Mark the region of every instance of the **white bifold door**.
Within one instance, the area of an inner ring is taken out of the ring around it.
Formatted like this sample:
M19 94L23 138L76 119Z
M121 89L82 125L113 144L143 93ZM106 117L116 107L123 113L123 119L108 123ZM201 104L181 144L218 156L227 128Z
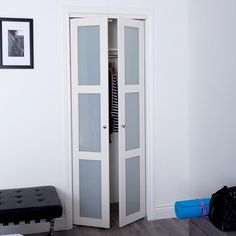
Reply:
M110 228L110 204L109 173L109 112L108 69L108 17L89 17L85 18L71 19L71 83L72 105L73 173L73 202L74 224ZM124 19L117 19L118 59L119 121L119 215L119 223L121 227L145 216L145 156L144 103L144 25L143 21Z
M72 123L73 145L73 194L74 202L73 206L74 212L74 224L110 228L109 173L109 151L108 90L108 77L107 22L107 18L87 18L85 19L75 19L71 20L71 48L72 84Z
M144 27L144 23L141 21L125 19L118 19L118 63L119 107L119 175L119 225L121 227L137 220L145 216L145 155L144 104Z

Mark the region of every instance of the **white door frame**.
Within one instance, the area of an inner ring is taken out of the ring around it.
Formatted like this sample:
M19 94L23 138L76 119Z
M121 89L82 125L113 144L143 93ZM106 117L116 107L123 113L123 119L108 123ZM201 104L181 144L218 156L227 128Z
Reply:
M154 25L154 18L153 9L113 8L87 8L76 6L64 6L63 31L64 36L63 41L63 59L65 83L65 89L64 94L65 102L65 141L66 145L65 162L65 186L66 190L65 195L65 201L66 229L71 229L73 225L73 190L72 183L73 179L72 174L72 135L71 94L71 84L70 53L70 18L78 17L99 16L105 15L110 18L124 17L134 19L141 19L145 20L145 107L146 115L145 119L146 137L146 212L148 220L152 220L154 216L155 203L154 202L155 187L154 182L155 147L154 118L155 120L154 111L154 54L153 50L154 40L153 41L154 35L153 29Z

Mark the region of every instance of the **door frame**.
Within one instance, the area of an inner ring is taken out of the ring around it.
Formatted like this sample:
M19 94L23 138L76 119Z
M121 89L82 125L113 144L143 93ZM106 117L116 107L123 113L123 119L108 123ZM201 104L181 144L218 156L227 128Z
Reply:
M65 158L65 205L66 225L66 229L71 229L73 226L73 182L72 151L72 125L71 92L71 69L70 46L70 19L73 18L97 16L106 16L110 18L114 18L121 17L125 18L145 20L145 128L146 172L146 212L148 220L154 220L154 214L155 204L154 200L155 192L154 175L155 153L155 133L154 95L155 94L154 87L154 54L153 50L154 42L154 10L151 8L147 9L119 8L99 8L72 6L64 6L63 28L62 30L64 35L62 45L63 55L64 55L62 63L64 71L64 88L65 134L65 151L66 149Z

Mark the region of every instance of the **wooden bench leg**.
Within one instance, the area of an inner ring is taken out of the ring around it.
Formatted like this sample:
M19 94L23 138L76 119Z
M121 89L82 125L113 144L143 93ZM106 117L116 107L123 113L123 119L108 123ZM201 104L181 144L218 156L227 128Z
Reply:
M55 221L56 220L52 219L50 221L50 230L49 234L50 236L54 236L54 227Z

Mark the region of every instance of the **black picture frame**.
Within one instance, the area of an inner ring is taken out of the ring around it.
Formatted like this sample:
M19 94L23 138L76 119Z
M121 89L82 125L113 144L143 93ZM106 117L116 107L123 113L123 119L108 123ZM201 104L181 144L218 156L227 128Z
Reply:
M34 69L34 52L33 31L33 19L29 18L0 18L0 69Z

